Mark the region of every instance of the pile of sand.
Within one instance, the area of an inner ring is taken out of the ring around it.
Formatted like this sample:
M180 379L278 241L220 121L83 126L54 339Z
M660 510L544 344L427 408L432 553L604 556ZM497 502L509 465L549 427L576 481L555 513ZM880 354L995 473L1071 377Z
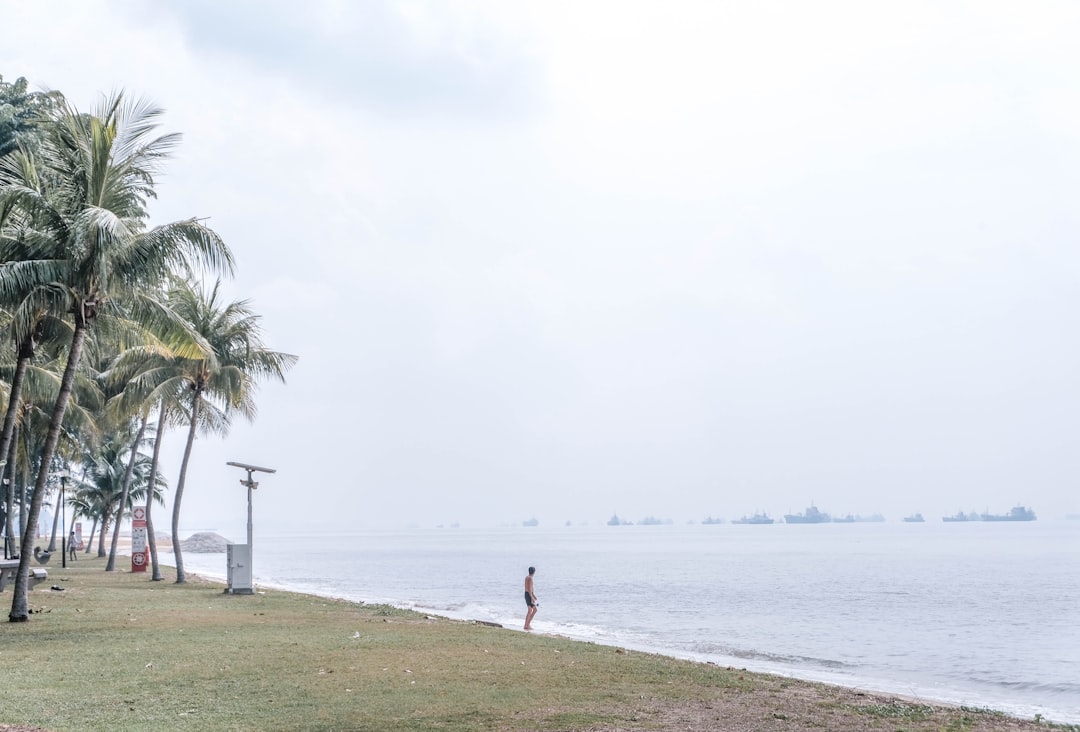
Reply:
M198 532L185 539L181 540L180 547L183 552L198 553L225 553L227 549L227 544L234 543L214 532ZM161 534L156 535L159 551L172 552L172 544L171 537L163 541Z

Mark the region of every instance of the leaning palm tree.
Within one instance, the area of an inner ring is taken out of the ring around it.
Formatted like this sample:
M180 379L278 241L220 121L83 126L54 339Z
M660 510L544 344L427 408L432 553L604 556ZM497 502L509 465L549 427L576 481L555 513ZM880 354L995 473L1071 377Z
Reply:
M210 347L201 336L190 329L185 321L184 327L161 334L143 332L142 344L112 349L110 363L99 375L99 382L109 395L105 418L111 422L137 419L141 425L135 439L136 444L142 444L151 413L156 409L158 413L150 479L151 484L157 481L161 440L169 413L168 407L179 398L175 395L163 394L157 389L161 381L169 378L178 359L176 350L167 346L157 335L167 335L169 340L203 352ZM152 579L161 580L151 512L153 501L148 500L145 505L148 538L153 570ZM114 570L118 542L119 528L119 522L114 527L111 549L106 571ZM133 448L124 482L124 491L130 488L136 452Z
M15 405L15 422L22 426L25 445L21 451L13 449L8 460L29 465L38 456L45 437L51 409L58 391L64 364L63 354L57 352L59 344L50 340L42 350L49 358L24 368L24 385L22 397ZM50 468L52 474L65 469L81 450L80 445L93 443L97 438L97 422L93 411L102 404L102 395L95 381L80 370L75 379L71 406L66 413L57 450ZM47 552L55 551L58 525L63 507L57 502L53 507L53 525ZM50 480L50 488L56 488L59 483ZM18 445L12 440L12 448Z
M171 530L178 584L186 582L179 536L180 511L187 472L198 428L224 433L229 428L231 415L238 414L250 420L256 416L255 390L259 379L272 378L284 382L285 374L298 359L294 355L268 350L261 341L260 318L251 311L248 301L223 302L218 281L208 292L185 281L175 280L167 298L173 310L188 321L210 346L199 358L178 358L173 364L175 375L161 384L159 394L187 394L188 434L174 496Z
M47 195L45 179L40 173L33 156L23 148L17 148L14 154L0 160L0 179L6 183L0 190L0 262L4 262L3 275L7 281L0 294L0 302L4 305L5 329L9 331L16 356L10 378L3 426L0 432L0 455L6 456L11 446L27 371L41 343L56 344L68 328L62 313L57 313L57 301L50 289L38 286L35 281L18 276L17 271L23 261L37 258L49 239L48 234L36 228L35 207L25 205L26 201L37 200ZM48 278L49 272L38 274Z
M88 334L99 317L124 317L147 321L168 317L154 297L158 285L171 271L189 270L196 265L232 272L232 256L218 235L194 219L148 228L146 202L154 196L154 174L179 140L177 135L154 136L161 110L142 101L128 104L121 93L105 100L97 112L86 116L69 106L47 125L41 151L52 188L43 195L30 188L11 192L12 205L34 220L35 231L43 232L40 255L6 270L0 264L0 301L8 293L38 288L49 293L74 320L65 370L52 412L29 508L30 524L37 520L57 443ZM24 536L9 618L13 623L29 620L28 581L31 537Z
M142 347L127 349L118 354L102 377L111 382L123 384L123 390L109 401L112 412L131 413L137 410L146 415L150 409L156 409L157 415L149 481L154 484L159 477L160 454L165 427L187 423L179 421L183 415L180 406L185 399L183 380L175 377L182 376L182 360L172 353L164 351L152 343ZM145 515L151 564L151 581L162 581L152 514L152 500L145 503Z

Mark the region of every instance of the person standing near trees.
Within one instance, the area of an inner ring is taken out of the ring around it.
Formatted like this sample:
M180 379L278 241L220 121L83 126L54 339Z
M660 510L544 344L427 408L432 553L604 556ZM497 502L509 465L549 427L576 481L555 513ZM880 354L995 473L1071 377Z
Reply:
M539 607L537 598L534 592L533 576L535 573L535 567L528 567L528 574L525 579L525 587L524 596L527 607L527 613L524 626L524 630L532 630L531 622Z
M69 534L68 543L69 560L73 561L77 560L77 548L76 535L73 528Z

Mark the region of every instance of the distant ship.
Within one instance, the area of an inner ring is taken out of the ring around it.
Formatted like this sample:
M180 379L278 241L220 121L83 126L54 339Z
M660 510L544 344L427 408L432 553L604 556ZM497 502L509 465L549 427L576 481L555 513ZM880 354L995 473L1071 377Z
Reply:
M525 527L535 527L539 525L539 521L534 516L533 518L523 521L522 524Z
M946 516L941 519L945 522L955 522L978 521L980 520L979 515L974 512L967 514L960 510L957 514L950 516Z
M613 514L613 516L607 521L607 525L612 526L627 525L631 525L631 522L621 519L617 514Z
M756 513L752 516L743 516L742 518L731 521L734 524L747 524L758 525L773 524L775 521L764 513Z
M721 524L725 521L721 518L714 518L710 515L700 523L707 525L712 525Z
M995 514L983 513L980 518L983 521L1032 521L1036 520L1036 514L1029 508L1018 505L1011 509L1008 514Z
M913 523L924 522L925 520L922 514L917 512L917 513L904 517L903 520L905 522L909 522Z
M810 505L804 513L796 514L788 514L784 517L785 523L792 524L808 524L827 523L831 522L831 518L829 514L819 511L815 505Z
M642 519L639 523L639 525L660 525L666 523L657 517L649 516Z
M966 514L961 511L954 515L943 517L943 521L948 522L980 521L997 522L1009 522L1032 521L1036 520L1036 516L1032 509L1021 506L1016 506L1007 514L991 514L987 512L980 514L973 512Z
M834 517L831 522L838 523L874 522L884 522L885 520L884 516L878 512L869 516L865 516L848 514L842 517Z

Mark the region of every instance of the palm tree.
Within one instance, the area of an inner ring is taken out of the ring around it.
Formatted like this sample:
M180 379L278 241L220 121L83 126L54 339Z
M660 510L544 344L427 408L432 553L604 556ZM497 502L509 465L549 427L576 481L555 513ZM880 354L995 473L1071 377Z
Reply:
M58 342L46 341L42 350L50 359L39 363L16 365L14 369L23 371L24 381L21 399L15 400L9 394L8 417L12 423L12 436L16 425L23 426L23 447L20 451L15 440L11 440L8 460L13 465L20 463L29 469L34 464L44 438L49 416L48 410L54 401L59 387L64 361L61 354L56 354ZM102 403L102 395L94 380L86 378L86 374L80 373L76 377L74 388L75 398L66 414L57 455L50 466L52 473L65 469L77 452L80 443L91 443L97 439L97 423L92 410ZM53 525L47 552L55 551L57 531L63 506L54 506ZM49 487L56 487L56 483L51 481Z
M49 110L54 110L62 100L62 95L58 92L30 92L27 80L21 77L10 83L4 81L0 75L0 105L7 113L0 118L0 157L9 153L21 143L34 144L38 134L37 123Z
M158 470L160 462L160 452L166 421L166 400L162 398L159 406L150 471L150 483L154 484L158 477ZM151 501L147 500L145 507L145 512L148 544L151 562L151 581L162 581L163 577L160 570L157 547L156 534L152 518L151 507Z
M160 381L169 379L178 360L177 353L153 334L144 332L142 345L116 348L114 357L99 377L101 383L110 396L106 411L106 418L111 421L139 418L142 423L135 442L141 445L151 412L156 408L158 412L150 482L157 482L161 440L171 404L174 410L180 396L162 393ZM198 334L185 327L169 333L170 339L203 352L210 346ZM157 550L151 514L152 501L148 500L146 506L147 531L153 570L152 579L162 579L157 561ZM115 524L112 545L106 571L114 570L118 538L119 524ZM129 463L129 468L124 480L124 486L130 486L133 463ZM135 459L136 451L132 450L131 461ZM166 392L174 386L165 385Z
M129 453L129 460L122 481L119 504L125 507L129 502L129 496L131 492L131 485L137 460L141 454L137 451L143 440L149 418L149 411L143 413L138 431L131 446ZM118 519L114 526L109 555L105 571L113 571L115 567L119 533L121 523Z
M15 350L15 365L10 378L7 404L0 439L0 455L7 455L11 446L27 371L41 342L54 340L67 324L50 313L57 306L53 292L9 273L16 271L22 261L35 257L41 250L43 234L34 227L33 207L19 206L20 201L46 196L43 181L31 155L18 148L15 153L0 160L0 179L7 183L0 191L0 262L4 263L3 274L11 283L0 296L5 306L6 318Z
M175 134L153 138L161 110L144 102L128 104L121 93L107 99L95 114L83 115L69 105L46 128L41 150L53 189L43 196L32 190L5 191L9 186L0 186L0 195L11 193L12 205L34 219L36 231L45 231L39 256L12 267L0 264L0 298L37 287L57 298L74 320L65 369L46 435L29 509L29 523L37 521L59 435L89 331L99 316L129 317L147 322L168 317L155 298L156 286L173 270L191 271L195 264L231 272L232 256L215 233L194 219L147 228L146 201L154 196L154 173L179 140ZM27 594L31 537L24 536L9 620L21 623L29 619Z
M89 554L92 541L97 531L99 518L103 512L101 497L93 486L90 486L83 481L77 480L72 475L73 485L73 492L68 502L72 510L73 519L80 517L92 522L91 530L85 541L85 553Z
M167 298L173 310L188 321L210 346L200 358L179 358L173 363L174 376L162 382L159 394L187 394L188 434L174 497L171 530L178 584L186 582L179 536L179 519L187 471L197 431L201 427L206 431L227 432L233 413L253 421L257 411L254 398L257 382L266 377L284 382L285 374L297 360L297 356L269 350L262 344L260 318L251 311L248 301L223 302L218 281L209 292L183 281L175 280Z
M156 407L158 415L156 421L149 481L155 485L159 478L160 453L165 427L171 422L177 422L177 415L183 394L167 393L183 383L174 379L180 359L173 355L168 355L152 348L126 350L118 355L107 373L108 378L125 382L123 391L111 400L111 406L116 410L131 410L135 404L142 410ZM156 535L152 517L152 501L147 500L144 508L151 565L151 581L163 580L158 559Z
M109 436L95 452L86 458L84 484L87 488L80 492L85 503L92 503L97 514L94 519L100 522L98 557L106 557L105 540L108 529L117 526L130 511L136 500L152 497L161 502L161 490L164 482L159 478L152 492L148 490L151 458L137 450L129 432L118 432Z

